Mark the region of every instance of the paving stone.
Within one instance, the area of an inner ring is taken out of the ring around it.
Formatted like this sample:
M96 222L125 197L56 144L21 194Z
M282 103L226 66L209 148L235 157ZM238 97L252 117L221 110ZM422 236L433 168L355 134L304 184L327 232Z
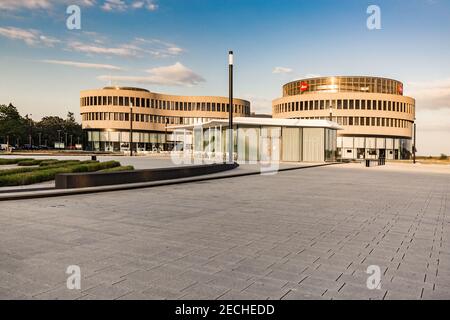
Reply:
M446 299L450 290L450 226L447 218L450 214L450 181L447 173L432 173L436 169L389 163L383 167L366 169L354 163L281 173L271 176L252 176L154 188L57 198L2 202L0 212L0 299L176 299L182 297L232 299L382 299ZM67 292L64 287L67 276L64 269L73 264L80 265L82 272L82 293ZM382 272L382 292L367 292L368 265L379 265ZM327 181L327 191L323 191L323 181ZM167 203L167 194L172 197Z

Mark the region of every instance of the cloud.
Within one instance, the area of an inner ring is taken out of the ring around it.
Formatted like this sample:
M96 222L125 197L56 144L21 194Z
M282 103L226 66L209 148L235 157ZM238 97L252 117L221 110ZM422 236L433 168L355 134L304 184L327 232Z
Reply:
M155 11L158 9L158 5L156 4L154 0L137 0L130 2L128 2L124 0L105 0L102 6L101 7L104 11L113 12L123 12L130 8L133 9L146 9L150 11Z
M424 82L425 81L415 82L406 83L407 95L412 97L416 99L418 109L450 109L450 77L445 79L435 80Z
M125 57L131 57L137 55L137 51L130 47L125 45L118 47L106 47L95 44L87 44L80 42L75 41L68 44L68 49L75 51L90 54L98 54L113 55Z
M0 10L10 11L25 10L23 9L34 10L47 10L53 7L58 4L64 3L65 5L74 4L87 7L93 6L96 4L96 0L63 0L65 1L57 0L0 0Z
M284 67L275 67L272 72L274 74L282 74L291 73L294 71L290 68Z
M157 85L174 86L193 86L205 81L205 79L190 69L186 67L179 62L178 62L173 65L161 67L153 68L145 71L150 75L144 76L115 76L103 75L98 77L99 80L106 81L116 81L129 83L130 82L136 83Z
M40 62L44 63L62 65L76 67L80 68L101 69L120 71L122 68L112 65L106 64L98 64L81 62L64 60L41 60Z
M0 9L14 11L12 10L29 9L47 9L51 7L52 5L52 1L48 0L1 0L0 3Z
M54 45L61 42L61 41L55 38L47 36L41 35L40 34L39 38L43 45L50 47L54 47Z
M177 56L185 50L173 44L156 39L151 39L149 40L141 38L135 38L132 42L108 47L103 44L107 42L104 38L100 38L96 33L86 33L90 38L94 38L93 43L89 43L80 41L74 41L68 42L67 47L68 50L90 54L96 54L111 55L125 57L144 57L151 56L155 58L164 58Z
M126 10L128 6L127 5L124 1L120 0L106 0L102 6L101 7L103 10L108 11L124 11Z
M28 45L33 46L55 47L55 45L60 44L68 51L80 52L89 55L99 55L125 57L129 57L144 58L150 56L156 58L164 58L177 56L186 51L175 44L157 39L150 39L136 38L129 43L115 44L107 46L106 43L113 43L110 39L95 32L89 32L85 31L72 37L72 39L62 41L54 37L44 35L41 31L33 29L24 29L13 27L0 27L0 37L5 37L9 39L22 41Z
M24 42L28 45L34 46L35 45L43 45L49 47L53 47L55 44L61 42L58 39L51 37L43 35L40 31L32 29L24 29L13 27L0 27L0 36L2 36L14 40L19 40Z
M0 10L10 11L29 10L48 10L53 8L58 5L77 5L85 7L92 7L97 4L97 0L0 0ZM145 9L149 11L157 11L158 6L155 0L102 0L100 7L101 9L108 12L123 12L129 9L139 10L140 9Z
M134 45L142 49L142 51L155 57L163 57L176 56L184 52L185 50L172 43L163 41L158 39L154 39L134 38Z

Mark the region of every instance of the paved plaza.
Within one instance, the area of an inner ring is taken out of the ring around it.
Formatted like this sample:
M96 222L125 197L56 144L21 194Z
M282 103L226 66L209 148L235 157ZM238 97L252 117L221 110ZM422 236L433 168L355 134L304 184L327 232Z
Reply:
M0 202L0 299L450 299L450 167L390 164L385 167L365 168L357 164L338 165L282 172L275 175L258 175L126 191L43 199ZM68 290L66 268L75 264L81 268L81 290ZM380 266L381 289L368 290L367 284L369 266Z

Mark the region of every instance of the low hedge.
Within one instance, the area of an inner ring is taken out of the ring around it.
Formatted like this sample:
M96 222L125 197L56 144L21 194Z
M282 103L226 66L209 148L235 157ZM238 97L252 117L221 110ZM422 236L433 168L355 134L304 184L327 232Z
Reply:
M9 159L1 158L0 161L0 165L5 165L18 164L20 162L33 160L35 159L25 158L21 158Z
M20 161L20 162L16 164L19 166L34 166L39 165L44 162L56 163L59 160L53 159L32 159L30 160L24 161Z
M42 161L39 163L39 166L47 166L55 164L63 164L69 162L75 162L73 161L79 162L79 160L62 160L64 161L51 159L47 159Z
M34 170L34 171L11 174L0 176L0 186L9 186L26 185L48 181L54 180L57 174L65 173L88 172L93 172L97 171L121 166L120 165L120 162L114 161L109 161L105 162L101 162L81 164L77 164L66 166L50 168L46 168L42 170Z
M126 171L130 171L134 170L134 167L132 166L120 166L118 167L110 168L98 171L99 172L103 172L101 173L108 172L115 172Z
M0 170L0 176L2 176L20 173L24 173L36 171L40 170L44 170L52 168L56 168L75 165L80 164L87 164L97 162L90 160L81 162L78 160L71 160L73 161L56 162L53 164L49 164L44 166L41 164L40 166L36 167L22 167L4 170Z

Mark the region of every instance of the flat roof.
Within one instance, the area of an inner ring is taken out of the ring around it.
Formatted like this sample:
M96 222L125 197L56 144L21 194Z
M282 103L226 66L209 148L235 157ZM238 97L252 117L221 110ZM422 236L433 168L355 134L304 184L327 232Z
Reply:
M272 126L295 127L325 128L340 130L344 129L340 125L334 122L328 120L308 119L288 119L268 118L246 117L237 117L233 119L233 124L241 125L256 126ZM228 119L214 119L209 121L197 124L181 125L167 127L173 129L189 129L200 126L205 127L211 127L218 126L227 127L229 122Z

